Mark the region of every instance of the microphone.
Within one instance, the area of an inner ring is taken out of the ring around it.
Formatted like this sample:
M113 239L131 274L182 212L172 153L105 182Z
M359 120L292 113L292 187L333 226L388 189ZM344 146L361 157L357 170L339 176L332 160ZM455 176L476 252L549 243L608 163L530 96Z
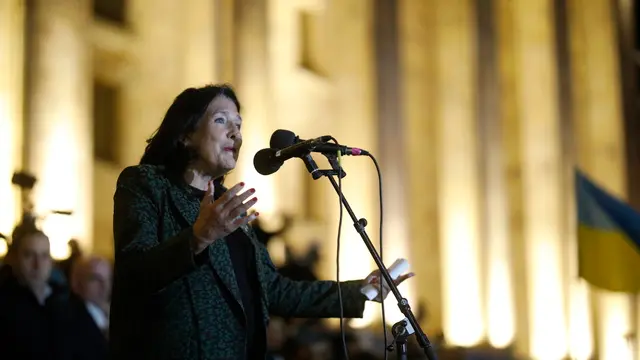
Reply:
M273 148L280 149L298 143L305 142L291 131L279 129L273 133L270 142L270 147ZM339 145L331 144L320 144L318 147L324 147L327 145L329 147L322 150L329 150L323 153L330 163L333 170L338 172L338 176L343 179L346 175L346 173L339 164L337 157L337 152L336 148ZM301 158L314 179L319 178L320 174L315 174L317 173L311 169L317 169L317 166L310 154L308 154ZM354 154L354 149L343 147L339 150L343 153L347 153ZM355 152L359 150L358 148Z
M256 171L262 175L270 175L278 171L280 167L284 164L284 161L279 159L275 156L277 150L270 148L265 148L260 150L254 155L253 164Z
M292 158L302 158L311 174L316 178L321 176L310 155L311 152L318 152L327 155L335 155L339 150L342 154L355 156L360 155L368 155L366 151L356 148L326 143L333 138L330 136L323 136L309 140L303 140L298 138L293 132L286 130L276 130L272 135L270 141L271 148L266 148L259 151L255 154L253 161L255 169L262 175L269 175L278 171L285 161Z
M316 152L326 154L335 154L339 151L344 155L357 156L370 154L366 151L358 148L349 147L327 142L333 138L330 136L324 136L310 140L302 140L294 133L288 130L279 129L274 132L270 139L270 147L283 152L283 155L277 156L289 156L289 154L293 154L291 157L300 157L311 152ZM286 157L285 161L290 157Z

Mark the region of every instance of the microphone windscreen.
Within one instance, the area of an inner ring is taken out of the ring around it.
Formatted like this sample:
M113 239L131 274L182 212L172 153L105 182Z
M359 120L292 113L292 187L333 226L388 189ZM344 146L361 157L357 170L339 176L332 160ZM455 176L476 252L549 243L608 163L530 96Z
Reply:
M275 173L282 165L284 163L275 157L276 149L266 148L259 151L255 154L253 159L254 167L259 174L264 175L269 175Z
M271 148L280 150L293 145L296 143L296 134L288 130L279 129L275 131L272 135L270 139L270 146Z

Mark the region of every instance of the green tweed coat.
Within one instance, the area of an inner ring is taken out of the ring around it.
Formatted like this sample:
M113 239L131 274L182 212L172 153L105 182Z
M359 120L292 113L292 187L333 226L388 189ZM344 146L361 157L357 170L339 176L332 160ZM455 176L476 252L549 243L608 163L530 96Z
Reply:
M227 246L222 239L215 241L203 256L194 257L189 245L193 224L200 208L190 197L188 186L182 181L172 181L162 167L147 165L127 167L119 176L114 197L114 222L115 266L110 325L111 358L120 360L133 359L235 360L244 358L245 340L244 319L237 317L223 297L223 291L229 291L241 307L239 291ZM265 327L271 314L292 317L339 317L337 283L332 281L300 282L287 279L278 274L264 246L258 242L250 226L245 226L241 229L251 238L255 252ZM365 299L359 291L359 281L341 282L345 317L362 317Z

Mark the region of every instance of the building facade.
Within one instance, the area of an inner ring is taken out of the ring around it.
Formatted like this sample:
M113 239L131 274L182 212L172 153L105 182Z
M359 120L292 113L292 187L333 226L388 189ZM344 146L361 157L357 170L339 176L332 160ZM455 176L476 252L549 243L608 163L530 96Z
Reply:
M312 181L301 164L287 164L276 174L266 178L255 173L252 163L253 153L268 145L270 134L277 128L291 129L304 138L331 133L342 143L370 150L380 162L384 183L384 257L389 264L397 257L407 257L418 276L400 289L414 305L424 302L430 315L423 326L430 334L442 330L451 344L469 347L485 342L497 347L514 346L518 353L542 360L575 359L632 360L638 300L626 294L612 294L592 289L577 278L572 172L576 165L618 196L636 198L634 150L628 140L638 92L633 61L631 1L579 0L111 0L0 0L0 180L0 232L8 233L19 217L24 200L9 180L13 172L22 168L39 177L32 196L39 214L54 209L74 210L72 216L50 215L41 224L51 237L53 256L65 257L67 239L77 237L86 250L112 256L111 216L115 181L122 168L136 163L173 98L186 87L227 81L236 87L244 106L245 131L241 160L228 181L244 181L258 189L261 213L275 223L280 213L295 213L301 221L292 231L292 247L302 249L312 237L323 239L322 276L335 279L335 236L339 211L337 195L325 180ZM369 219L368 233L378 243L378 181L374 167L367 159L345 158L344 192L359 216ZM369 256L348 218L344 218L340 279L363 277L373 268ZM375 319L379 308L370 307L364 325ZM386 306L398 321L394 298Z

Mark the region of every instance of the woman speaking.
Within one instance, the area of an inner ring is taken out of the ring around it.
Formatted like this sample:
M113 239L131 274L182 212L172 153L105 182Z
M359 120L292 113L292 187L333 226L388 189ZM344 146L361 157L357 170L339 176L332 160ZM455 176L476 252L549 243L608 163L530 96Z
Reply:
M164 359L207 360L264 359L266 352L266 328L270 314L288 317L340 317L340 305L336 281L299 282L287 279L278 274L264 246L257 241L249 223L258 216L257 211L248 216L248 210L259 201L254 189L246 189L242 182L227 189L222 186L224 176L235 167L242 142L240 104L233 90L226 85L187 89L180 94L169 108L158 130L150 139L139 165L126 168L118 178L114 201L115 274L113 288L110 329L112 359ZM365 280L341 282L345 317L362 317L366 297L359 292ZM398 284L413 274L398 278Z

